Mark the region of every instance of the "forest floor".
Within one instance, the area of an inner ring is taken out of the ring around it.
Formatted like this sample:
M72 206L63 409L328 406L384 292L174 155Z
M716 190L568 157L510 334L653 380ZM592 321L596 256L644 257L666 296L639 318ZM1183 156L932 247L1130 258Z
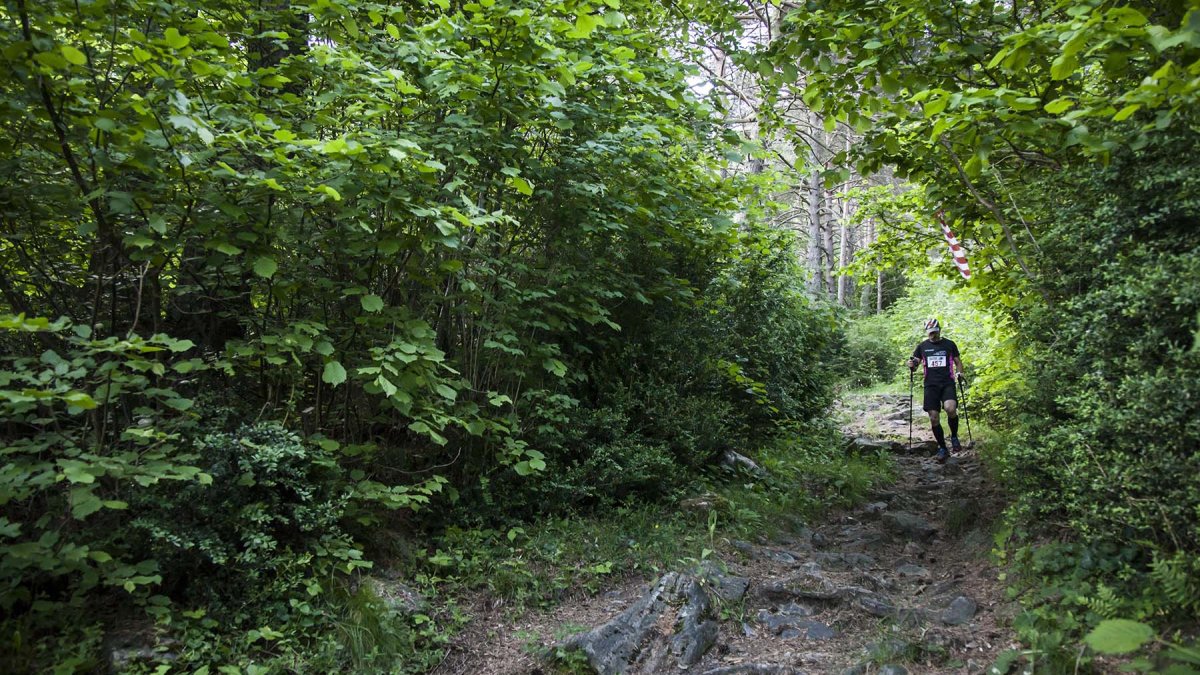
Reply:
M862 506L826 514L806 527L791 527L754 541L721 540L713 557L727 580L746 581L733 601L715 601L716 638L703 657L685 672L713 675L831 673L840 675L985 673L1000 652L1015 646L1008 628L1015 606L1006 600L998 568L988 560L994 520L1004 503L974 448L968 447L943 465L930 458L931 433L922 417L914 417L914 452L908 452L908 398L894 394L844 396L838 408L846 433L867 450L875 443L893 451L895 483L874 490ZM506 675L587 671L547 663L543 655L569 635L606 623L637 604L656 579L630 578L594 593L568 598L551 609L515 612L480 595L466 611L475 618L454 640L436 675ZM649 666L643 662L629 667L628 672L680 672L679 666ZM671 620L659 621L659 637L672 634Z

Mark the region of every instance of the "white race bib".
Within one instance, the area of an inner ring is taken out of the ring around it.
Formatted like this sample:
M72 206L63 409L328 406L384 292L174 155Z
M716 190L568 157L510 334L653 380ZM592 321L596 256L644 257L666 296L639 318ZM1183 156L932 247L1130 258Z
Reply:
M927 366L931 368L937 368L946 367L947 363L947 358L946 354L938 354L927 357Z

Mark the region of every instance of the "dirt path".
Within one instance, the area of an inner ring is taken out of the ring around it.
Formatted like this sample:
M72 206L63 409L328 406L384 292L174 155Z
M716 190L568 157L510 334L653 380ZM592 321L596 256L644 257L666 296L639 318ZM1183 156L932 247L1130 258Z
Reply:
M896 452L897 482L871 496L870 503L856 510L832 514L816 525L768 540L731 542L719 552L722 581L740 589L726 601L713 601L712 620L718 624L715 641L687 672L710 675L820 673L912 673L916 674L983 673L1010 641L1006 627L1009 611L996 570L985 558L990 545L990 519L1002 506L971 447L942 466L925 454L904 454L908 433L907 396L877 395L844 401L848 430L865 449L877 444ZM536 655L569 634L633 611L653 579L635 580L594 596L565 603L548 612L505 621L501 608L477 606L478 617L435 673L441 675L474 673L505 674L553 672ZM677 666L648 665L643 661L628 669L632 672L680 672ZM654 640L671 639L673 629L669 619L652 629ZM926 430L913 434L918 443L931 434Z

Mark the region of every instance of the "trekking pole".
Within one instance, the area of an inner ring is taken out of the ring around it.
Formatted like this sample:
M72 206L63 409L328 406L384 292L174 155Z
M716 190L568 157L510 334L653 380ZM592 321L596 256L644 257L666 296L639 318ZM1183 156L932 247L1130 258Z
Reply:
M908 446L907 450L911 453L912 449L913 421L913 389L914 385L915 369L910 367L910 385L909 408L909 413L908 417L909 425L909 433Z
M965 392L966 388L962 380L960 380L959 385L960 395L963 399L962 406L963 417L966 422L968 433L969 442L973 447L973 438L971 431L969 420L967 400L966 394Z

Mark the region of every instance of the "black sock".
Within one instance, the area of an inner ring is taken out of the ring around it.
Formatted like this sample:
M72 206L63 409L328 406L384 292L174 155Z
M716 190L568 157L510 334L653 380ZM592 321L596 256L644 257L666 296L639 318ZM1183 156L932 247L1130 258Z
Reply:
M941 423L932 423L932 429L939 448L945 447L945 439L944 432L940 424Z
M952 438L958 436L959 420L957 415L949 416L948 420Z

